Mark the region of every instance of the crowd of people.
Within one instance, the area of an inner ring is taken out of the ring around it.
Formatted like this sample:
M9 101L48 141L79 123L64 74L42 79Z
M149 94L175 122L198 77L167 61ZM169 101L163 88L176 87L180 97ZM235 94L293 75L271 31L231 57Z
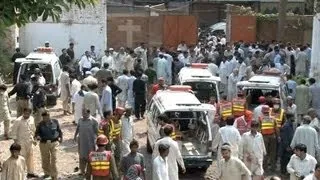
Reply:
M64 115L74 115L73 123L77 126L73 140L78 143L80 175L88 179L118 179L122 177L126 180L150 179L155 180L177 180L179 171L178 163L184 173L186 171L179 148L172 135L176 129L168 123L164 123L160 130L163 137L156 143L153 154L152 177L146 177L145 157L138 152L139 144L135 139L134 122L144 118L147 103L154 94L170 85L178 83L177 78L181 69L191 63L206 63L213 76L219 76L221 80L220 88L223 92L221 101L212 100L217 110L217 115L212 124L212 149L218 161L219 179L228 180L246 178L262 179L265 171L275 172L279 158L281 174L290 174L290 179L319 178L320 166L316 160L320 160L319 135L320 124L317 118L320 113L320 104L317 96L320 92L320 87L314 78L310 78L307 85L305 78L309 70L311 47L278 42L245 43L241 41L231 44L223 38L208 36L206 40L194 46L188 46L182 41L177 48L169 49L162 47L148 49L144 43L133 49L120 47L118 53L110 47L102 57L96 54L94 45L77 60L75 59L74 44L70 43L69 48L63 49L59 59L64 69L59 78L61 90L60 100L62 101ZM38 69L32 77L20 76L21 81L8 93L6 85L0 85L1 106L0 111L4 122L5 138L15 140L10 149L12 156L2 164L2 179L23 179L26 171L28 178L38 177L34 168L33 149L39 143L44 178L58 179L57 162L58 145L63 141L63 133L60 128L59 121L50 117L50 113L45 106L46 97L44 88L45 80ZM222 102L231 103L238 95L236 89L237 82L250 79L254 75L266 71L281 74L289 91L289 96L285 98L288 102L282 107L279 99L260 96L259 101L260 105L251 112L244 109L241 114L223 113ZM8 98L16 93L17 118L10 128L11 112ZM158 117L165 122L171 122L164 114ZM21 56L18 49L13 58ZM293 77L302 77L297 83ZM51 46L46 42L46 47Z

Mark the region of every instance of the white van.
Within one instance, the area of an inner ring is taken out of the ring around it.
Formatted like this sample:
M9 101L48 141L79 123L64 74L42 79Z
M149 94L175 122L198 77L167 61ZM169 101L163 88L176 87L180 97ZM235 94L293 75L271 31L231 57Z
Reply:
M58 97L60 93L59 80L60 75L62 72L62 68L59 59L54 52L52 48L38 48L36 52L31 52L27 57L23 58L19 58L14 61L20 65L17 78L17 84L21 81L19 76L23 74L28 78L26 79L30 79L31 75L35 73L34 72L35 68L39 68L41 71L46 81L46 84L44 88L46 90L47 96L47 105L50 106L56 105L57 97Z
M286 98L288 95L288 90L284 80L282 76L266 72L266 73L259 75L255 75L252 77L247 81L241 81L237 83L237 91L242 91L245 95L247 98L247 103L248 109L252 110L260 104L258 100L260 96L265 96L270 95L274 98L275 97L280 99L281 103L281 108L285 108L286 106Z
M193 93L187 90L182 90L181 86L171 86L166 90L158 91L153 97L148 107L147 116L147 122L148 126L147 135L147 148L148 152L152 152L153 147L157 140L161 138L159 133L161 128L157 117L161 114L166 114L170 119L179 124L179 127L174 128L177 137L176 141L178 142L180 150L184 160L185 166L189 168L200 168L207 169L212 164L211 149L212 142L211 125L210 119L213 118L216 111L214 106L207 104L202 104ZM192 88L189 86L184 86L188 89Z
M209 102L210 98L211 97L215 97L218 102L220 99L220 94L218 86L219 88L220 77L214 76L211 73L207 68L209 64L202 64L194 63L196 64L191 64L191 66L182 68L180 72L178 78L180 86L181 85L187 85L192 87L192 89L196 96L202 103Z

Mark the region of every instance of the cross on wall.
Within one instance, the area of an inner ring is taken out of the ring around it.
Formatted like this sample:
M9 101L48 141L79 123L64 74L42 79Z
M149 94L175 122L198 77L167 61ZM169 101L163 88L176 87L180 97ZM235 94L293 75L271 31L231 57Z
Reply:
M133 24L133 20L127 20L127 23L124 25L119 25L118 28L119 31L123 31L126 32L126 43L128 47L132 47L133 45L133 33L136 32L140 32L141 30L141 26L139 25L135 25Z

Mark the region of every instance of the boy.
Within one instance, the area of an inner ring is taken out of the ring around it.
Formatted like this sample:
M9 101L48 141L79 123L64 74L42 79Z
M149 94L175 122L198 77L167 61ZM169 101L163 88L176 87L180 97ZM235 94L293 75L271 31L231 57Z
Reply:
M11 157L10 157L4 162L2 170L1 179L6 180L4 179L11 180L23 180L26 178L25 175L27 169L26 164L24 157L20 156L21 146L21 145L15 143L10 146Z

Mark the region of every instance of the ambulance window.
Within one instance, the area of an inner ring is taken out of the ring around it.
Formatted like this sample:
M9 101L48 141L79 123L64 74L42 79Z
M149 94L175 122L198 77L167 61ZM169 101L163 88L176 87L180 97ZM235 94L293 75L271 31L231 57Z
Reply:
M59 63L59 61L57 61L54 65L54 70L55 78L58 79L60 75L61 71L61 67Z
M156 105L153 112L153 116L152 120L153 118L153 123L156 124L158 124L158 118L157 118L160 114L159 110L158 109L157 107L156 109Z

